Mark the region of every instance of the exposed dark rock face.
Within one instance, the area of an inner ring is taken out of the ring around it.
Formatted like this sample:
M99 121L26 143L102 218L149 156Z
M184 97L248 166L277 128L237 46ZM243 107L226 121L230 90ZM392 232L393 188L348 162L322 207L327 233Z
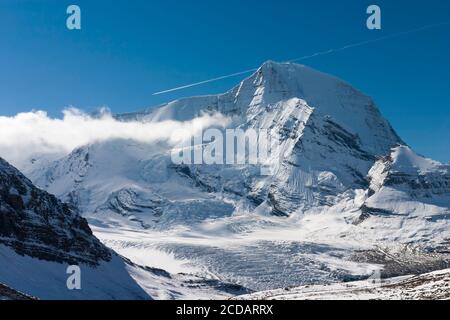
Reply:
M102 261L110 261L111 253L92 233L86 220L68 206L52 195L35 187L31 182L16 169L0 158L0 243L14 249L18 254L31 256L42 260L73 264L85 263L91 265L97 265Z
M424 174L391 173L387 177L384 185L394 187L401 185L407 186L411 191L411 195L415 197L423 197L427 198L437 195L446 195L450 194L450 176L448 173L440 172L432 172ZM448 167L445 169L443 165L442 171L446 170L449 171Z
M384 267L380 274L383 278L387 278L413 274L417 275L438 270L448 269L450 266L450 255L436 250L430 251L406 245L396 249L382 248L378 248L370 250L357 251L352 257L352 260L359 262L376 264L385 266Z
M0 300L24 300L22 301L29 300L36 300L35 298L28 296L8 287L1 284L0 285Z

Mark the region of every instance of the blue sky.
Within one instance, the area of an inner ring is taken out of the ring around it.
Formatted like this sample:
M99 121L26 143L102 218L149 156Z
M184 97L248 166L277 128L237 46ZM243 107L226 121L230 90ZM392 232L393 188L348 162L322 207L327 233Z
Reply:
M74 106L90 112L101 106L107 106L114 112L130 112L185 96L224 92L241 80L242 76L161 96L151 96L154 92L256 67L266 60L282 61L332 48L426 25L450 20L450 2L439 0L416 1L396 0L381 1L347 0L334 1L328 0L305 1L283 0L272 1L250 0L128 0L70 0L0 0L0 115L10 115L34 109L46 110L53 116L59 116L63 107ZM404 140L421 154L450 163L450 25L413 34L307 60L302 63L344 79L373 97L381 110ZM382 31L369 31L366 27L366 7L371 4L378 4L382 9L383 27ZM71 4L80 5L82 12L82 31L69 31L66 27L66 8Z

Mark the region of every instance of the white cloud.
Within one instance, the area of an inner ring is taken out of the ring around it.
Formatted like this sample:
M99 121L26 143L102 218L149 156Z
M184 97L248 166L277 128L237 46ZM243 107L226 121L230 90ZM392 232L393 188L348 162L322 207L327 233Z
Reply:
M45 111L36 111L18 114L12 117L0 117L0 156L18 167L35 155L55 155L62 156L68 154L76 148L88 144L115 139L130 139L147 143L164 140L174 144L179 143L180 136L174 137L173 133L181 130L194 133L211 126L226 126L230 121L221 114L203 116L187 122L167 121L148 123L136 121L132 122L124 122L116 120L110 113L104 112L99 116L93 117L75 108L63 110L63 119L49 117Z

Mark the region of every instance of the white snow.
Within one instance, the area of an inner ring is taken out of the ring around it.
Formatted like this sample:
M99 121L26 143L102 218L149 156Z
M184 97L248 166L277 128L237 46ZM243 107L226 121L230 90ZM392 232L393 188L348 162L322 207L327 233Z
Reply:
M0 282L14 289L42 299L53 300L76 300L123 299L127 300L142 299L152 299L132 278L127 270L128 266L116 255L111 263L103 262L100 266L95 268L85 265L80 266L81 270L82 290L69 290L66 283L69 276L66 272L68 265L51 262L43 261L25 256L18 255L12 250L0 244L0 265L2 266L0 274Z
M402 146L395 149L392 155L394 160L392 166L392 170L405 173L411 173L411 171L419 172L421 174L425 174L431 171L438 169L444 165L436 161L422 157L418 155L410 148L405 146Z

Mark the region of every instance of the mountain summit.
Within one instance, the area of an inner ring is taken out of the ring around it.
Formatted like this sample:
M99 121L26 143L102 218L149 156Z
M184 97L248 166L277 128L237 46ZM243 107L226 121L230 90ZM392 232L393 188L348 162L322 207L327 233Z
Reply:
M294 99L302 100L318 114L322 117L326 116L331 118L349 132L358 135L363 145L385 155L394 144L403 143L388 123L382 116L371 98L367 96L344 81L302 65L289 63L276 63L268 60L254 74L225 94L181 99L156 108L151 108L142 112L118 116L119 119L129 120L136 119L150 121L173 120L186 121L197 117L203 112L219 112L226 115L239 115L248 121L268 107L274 108L281 103Z

